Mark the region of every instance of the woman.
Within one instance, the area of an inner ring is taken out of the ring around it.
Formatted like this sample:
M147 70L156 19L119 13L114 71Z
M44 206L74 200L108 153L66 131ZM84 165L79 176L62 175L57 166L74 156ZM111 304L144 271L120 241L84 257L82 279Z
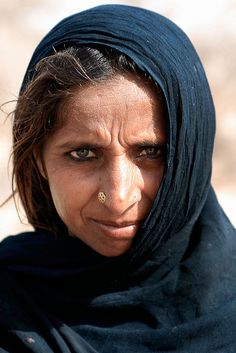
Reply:
M30 222L36 231L9 237L2 242L0 248L1 281L0 352L202 352L235 352L236 299L235 231L218 204L210 183L212 153L215 127L213 102L203 68L195 51L185 34L169 20L155 13L140 8L118 5L107 5L90 9L65 19L49 32L36 49L27 69L15 113L13 131L14 174L18 191Z

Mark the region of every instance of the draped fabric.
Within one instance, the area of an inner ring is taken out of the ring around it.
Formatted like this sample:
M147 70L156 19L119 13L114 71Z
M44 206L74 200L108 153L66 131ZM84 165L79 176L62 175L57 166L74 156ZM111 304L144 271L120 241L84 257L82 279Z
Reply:
M214 108L206 77L198 56L186 35L172 22L156 13L140 8L118 5L102 5L66 18L51 30L36 48L28 67L22 86L22 91L34 76L35 66L40 59L68 46L96 44L109 46L123 52L131 58L159 84L165 97L168 111L168 127L167 158L165 175L149 215L136 235L132 248L124 255L114 258L106 258L96 253L79 240L64 234L53 235L42 231L37 231L6 238L0 245L0 352L60 352L139 353L161 352L195 353L214 352L223 353L236 352L235 332L236 328L236 258L235 231L219 205L210 183L212 153L215 130L215 119Z

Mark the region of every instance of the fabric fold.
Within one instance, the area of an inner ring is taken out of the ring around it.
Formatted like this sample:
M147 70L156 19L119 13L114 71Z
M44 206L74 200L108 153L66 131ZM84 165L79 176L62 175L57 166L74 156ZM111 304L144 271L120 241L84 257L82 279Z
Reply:
M156 81L163 91L168 111L168 132L166 168L164 178L150 212L136 236L132 247L126 254L113 258L106 258L92 250L79 240L64 234L53 235L41 230L6 238L0 245L0 301L1 305L0 326L0 352L14 352L11 347L14 340L19 344L19 352L60 352L149 353L153 352L204 353L223 353L236 352L235 336L236 318L236 281L235 230L221 209L210 183L212 154L215 130L215 112L208 83L198 55L186 35L172 22L159 14L136 7L120 5L102 5L68 17L55 26L42 40L36 49L30 62L21 89L21 93L34 77L37 64L41 59L63 48L74 46L109 46L127 55Z

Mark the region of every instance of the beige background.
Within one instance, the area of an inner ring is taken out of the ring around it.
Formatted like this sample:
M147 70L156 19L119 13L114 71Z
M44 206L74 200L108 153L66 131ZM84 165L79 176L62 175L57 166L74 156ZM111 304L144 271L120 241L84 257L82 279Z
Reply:
M217 132L214 156L214 164L212 182L216 190L219 199L230 219L236 226L236 76L236 0L197 0L121 1L95 1L31 0L8 0L0 3L0 104L10 100L16 100L19 87L27 65L33 50L38 42L47 31L62 18L75 12L103 3L117 3L130 4L149 8L165 15L178 24L188 35L194 44L203 62L211 87L217 114ZM11 119L6 120L6 113L11 111L14 107L14 103L3 106L0 118L0 204L11 194L10 179L10 166L8 162L11 149ZM0 209L0 238L29 228L26 223L22 210L21 215L25 224L21 223L15 211L13 199Z

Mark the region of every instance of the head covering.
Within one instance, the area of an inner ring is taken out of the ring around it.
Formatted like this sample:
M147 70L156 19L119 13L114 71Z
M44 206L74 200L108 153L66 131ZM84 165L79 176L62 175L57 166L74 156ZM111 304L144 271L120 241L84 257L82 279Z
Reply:
M168 111L168 128L167 159L165 175L149 215L136 235L132 248L124 256L109 259L97 254L80 241L63 234L56 238L50 234L37 232L19 235L15 238L9 237L0 245L0 264L3 269L2 280L6 285L1 295L4 310L0 320L0 325L4 330L5 347L13 343L12 334L19 345L33 346L34 352L143 352L202 352L236 352L234 329L236 322L236 300L235 231L221 209L210 185L212 152L215 130L215 120L214 107L206 77L198 56L187 36L172 22L159 14L140 8L121 5L104 5L87 10L64 19L49 32L37 47L29 64L21 90L34 78L36 64L41 59L65 47L100 44L114 48L130 57L140 68L149 73L161 88L165 97Z
M37 47L29 64L22 88L31 80L35 72L35 65L43 58L63 48L75 45L102 44L116 49L126 54L144 70L148 72L161 87L167 102L169 121L169 134L167 168L164 181L153 206L151 213L137 237L131 256L135 258L145 255L156 249L163 238L170 237L191 222L192 226L200 213L208 194L211 171L211 164L215 124L214 109L210 92L204 71L195 50L187 37L177 26L167 19L153 12L139 8L124 6L105 5L94 8L69 17L62 21L50 31Z

